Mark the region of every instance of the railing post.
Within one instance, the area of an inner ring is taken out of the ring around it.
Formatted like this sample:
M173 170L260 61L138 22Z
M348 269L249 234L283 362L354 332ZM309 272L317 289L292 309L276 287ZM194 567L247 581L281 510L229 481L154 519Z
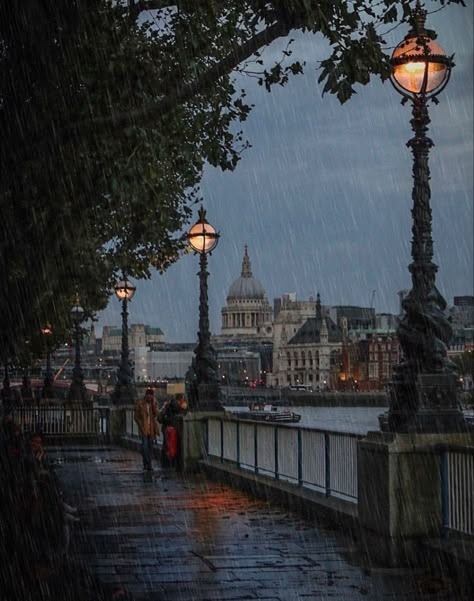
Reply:
M221 440L220 459L221 463L225 462L224 461L224 424L223 419L220 419L220 436Z
M303 476L302 453L302 431L298 427L297 436L297 458L298 480L298 486L301 487L303 486Z
M274 452L275 474L275 479L277 480L279 479L279 475L278 454L278 426L274 425Z
M325 490L326 498L330 496L331 487L330 472L330 443L329 434L325 432L324 437L324 442L325 464L325 486L326 492Z
M442 522L442 531L441 533L443 537L448 537L449 519L449 478L448 451L442 448L440 456L440 465L441 487L441 500Z
M240 470L240 423L237 419L236 424L236 460L237 466Z
M254 445L255 465L255 474L258 474L258 449L257 430L257 425L258 424L254 423Z

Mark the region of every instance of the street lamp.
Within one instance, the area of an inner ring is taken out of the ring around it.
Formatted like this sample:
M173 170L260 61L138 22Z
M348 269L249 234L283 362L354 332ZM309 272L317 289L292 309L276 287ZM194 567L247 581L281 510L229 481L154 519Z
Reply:
M84 316L84 311L79 302L79 297L77 294L71 311L71 317L74 324L75 334L75 362L73 370L73 378L68 393L68 401L79 401L83 402L87 401L87 394L84 382L84 376L81 364L81 348L82 336L80 326Z
M208 284L207 257L216 247L219 239L219 235L211 224L207 223L205 210L202 206L198 212L199 218L196 224L191 227L188 234L188 240L194 252L200 255L200 269L199 273L200 287L199 321L198 344L194 351L195 355L192 366L192 380L188 384L188 399L190 408L204 410L222 410L222 406L219 401L219 390L217 368L216 353L211 344L210 337L208 299Z
M132 379L132 373L129 358L128 331L128 316L127 305L134 295L136 288L128 280L124 273L122 280L118 281L115 287L115 293L117 297L122 303L122 331L121 354L121 359L117 373L117 382L112 397L113 404L130 404L135 402L135 390Z
M50 324L46 324L41 330L45 340L46 346L46 370L44 379L43 383L42 394L42 398L47 399L54 398L53 382L54 382L53 374L51 366L51 337L53 333L52 328Z
M428 101L438 102L436 97L444 88L448 82L453 64L452 57L448 57L438 43L433 40L425 28L426 11L418 3L410 18L412 28L405 38L393 51L391 83L403 97L402 104L411 100L413 117L411 121L414 136L407 144L413 155L413 217L411 254L413 262L408 266L412 276L412 289L402 303L404 314L397 331L405 360L395 367L390 387L390 405L387 419L381 418L382 429L394 432L452 432L464 429L464 418L459 404L457 378L455 365L447 359L447 348L453 331L444 313L447 304L435 285L435 275L438 268L433 262L433 243L432 239L428 155L433 143L426 135L430 121L427 108Z

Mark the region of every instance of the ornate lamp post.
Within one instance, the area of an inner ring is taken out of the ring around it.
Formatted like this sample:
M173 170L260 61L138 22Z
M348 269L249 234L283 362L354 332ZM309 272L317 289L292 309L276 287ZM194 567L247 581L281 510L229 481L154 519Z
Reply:
M207 279L209 274L207 270L207 255L211 253L217 245L219 236L214 227L206 221L206 212L202 206L198 213L199 219L197 223L192 226L188 234L188 240L194 252L200 255L200 269L199 273L200 287L199 322L198 343L195 352L188 389L189 405L191 409L210 410L223 410L219 400L219 394L217 368L216 353L211 344L210 338Z
M41 332L45 338L46 346L46 370L44 379L43 383L42 394L42 398L49 399L54 398L53 382L54 382L52 369L51 366L51 345L50 341L53 332L50 324L46 324L41 330Z
M447 348L451 335L451 327L444 314L446 302L435 285L435 275L438 268L433 262L432 218L430 204L430 174L428 164L429 151L434 144L427 134L430 121L427 108L428 101L438 102L436 97L446 86L453 66L452 57L448 57L440 46L430 37L425 27L426 12L418 3L411 17L412 29L394 51L392 57L393 70L391 80L395 88L403 97L402 104L411 100L413 117L411 121L414 136L407 144L413 155L413 189L412 262L409 266L412 278L412 289L403 302L404 315L397 332L404 355L404 361L395 367L390 389L390 404L387 422L381 421L382 429L397 432L452 432L464 429L464 419L459 405L456 370L454 365L447 357Z
M84 316L84 311L79 302L79 297L77 294L71 311L71 317L73 321L75 330L75 362L73 370L73 378L68 393L68 401L79 401L83 402L87 401L87 395L86 388L84 384L84 377L81 365L81 348L82 336L80 326Z
M8 414L12 408L12 396L10 384L9 369L8 361L5 359L4 366L4 372L3 387L1 392L1 396L3 408L4 415Z
M125 273L123 279L118 282L115 287L115 293L117 297L122 303L122 333L121 360L117 374L117 382L112 397L113 404L130 404L135 402L135 390L132 379L132 373L129 358L128 331L128 314L127 307L128 303L132 298L136 289L127 279Z

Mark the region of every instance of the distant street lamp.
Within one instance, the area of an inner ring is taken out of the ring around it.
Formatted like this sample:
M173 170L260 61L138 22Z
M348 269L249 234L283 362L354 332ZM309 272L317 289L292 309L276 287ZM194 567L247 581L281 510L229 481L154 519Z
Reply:
M207 254L211 254L216 247L219 239L219 235L214 228L206 219L206 212L202 206L198 213L199 217L198 222L192 226L188 234L188 240L193 250L200 255L200 269L199 273L200 287L199 321L198 344L194 351L195 355L192 367L192 381L188 383L188 401L191 409L208 410L222 410L222 406L219 401L218 371L216 353L211 344L210 336L208 300L208 287Z
M436 97L445 87L449 79L453 63L425 28L426 12L418 2L410 21L412 28L405 38L396 48L392 56L392 84L403 97L402 103L412 101L412 116L411 124L415 135L407 144L413 155L413 188L412 263L408 266L412 276L412 289L403 302L404 314L397 331L405 360L395 367L390 388L390 401L388 420L381 419L381 429L397 432L452 432L464 429L464 419L459 403L456 367L447 357L447 349L452 333L451 327L444 313L447 304L435 285L435 275L438 268L432 261L433 253L428 156L433 143L426 135L430 121L427 108L427 101L438 102Z
M122 303L122 332L121 359L117 373L117 382L114 390L112 394L112 402L115 404L133 404L135 400L135 389L132 379L132 372L129 359L128 330L128 314L127 307L128 303L132 298L136 290L135 286L129 282L124 273L123 279L118 282L115 287L115 293L117 297Z
M68 400L86 402L87 400L87 393L84 381L84 376L81 364L81 348L82 336L80 326L84 316L84 311L79 302L79 297L77 294L71 311L71 317L73 321L75 330L75 362L73 370L73 378L68 393Z
M51 325L47 324L41 330L45 340L46 346L46 370L44 379L43 383L42 394L42 398L49 399L54 398L54 393L53 384L54 380L51 365L51 337L53 333Z

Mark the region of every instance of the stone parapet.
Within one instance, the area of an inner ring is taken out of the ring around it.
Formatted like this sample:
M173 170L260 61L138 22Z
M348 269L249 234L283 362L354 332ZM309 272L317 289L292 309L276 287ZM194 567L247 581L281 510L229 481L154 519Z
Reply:
M358 451L358 489L359 517L361 526L378 534L392 538L427 537L439 535L442 520L441 511L441 478L438 446L448 444L473 445L474 435L464 433L442 434L394 433L370 432L367 437L359 442Z

